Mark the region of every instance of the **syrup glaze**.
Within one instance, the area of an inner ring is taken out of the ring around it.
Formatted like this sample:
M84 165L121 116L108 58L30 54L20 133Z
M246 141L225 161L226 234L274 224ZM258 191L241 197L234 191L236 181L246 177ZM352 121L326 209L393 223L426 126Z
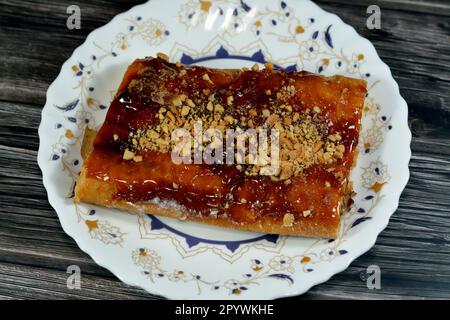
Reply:
M252 223L260 221L268 221L281 224L285 213L294 214L295 220L310 219L312 224L329 225L338 225L341 201L348 195L347 179L353 163L360 126L361 112L366 92L365 81L336 76L327 78L304 72L287 73L282 71L266 69L259 71L225 71L194 66L189 67L172 64L161 59L148 58L135 61L129 68L109 109L105 121L94 142L94 148L85 163L88 177L98 179L114 185L117 191L114 197L134 203L150 201L156 197L166 200L173 200L185 207L189 214L208 216L212 213L219 218L226 218L237 223ZM233 165L219 164L173 164L169 153L151 152L142 152L143 161L138 162L122 160L130 132L157 122L156 114L163 104L169 104L169 98L175 94L183 94L202 100L202 89L208 89L224 106L230 93L234 98L232 110L227 110L237 116L246 116L251 108L258 110L255 122L262 122L261 111L276 102L275 94L285 84L295 85L295 95L288 101L297 112L319 107L327 128L327 134L339 133L345 146L344 157L336 163L324 165L314 165L304 170L302 174L291 178L289 185L283 181L272 181L268 176L247 176ZM130 85L134 79L143 84L136 90ZM186 70L185 81L176 76L182 69ZM203 80L206 72L210 81Z

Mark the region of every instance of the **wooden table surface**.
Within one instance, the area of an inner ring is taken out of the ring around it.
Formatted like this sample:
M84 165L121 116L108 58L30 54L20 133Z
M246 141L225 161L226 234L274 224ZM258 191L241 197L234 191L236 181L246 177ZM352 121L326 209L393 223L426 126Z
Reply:
M0 0L0 285L0 299L99 299L153 299L158 298L136 288L125 285L104 268L97 266L89 256L80 250L72 239L63 232L56 214L48 202L36 159L39 142L37 131L47 88L57 75L62 64L84 40L88 33L106 23L117 14L143 1L100 1ZM313 288L305 295L289 299L349 298L353 299L370 298L397 299L450 298L450 33L450 0L444 0L340 0L316 1L325 9L338 15L374 44L380 56L390 67L409 106L409 125L413 132L411 169L411 178L400 200L400 206L372 249L352 263L350 267L327 282ZM381 290L369 290L359 274L373 263L381 268ZM72 4L80 5L82 15L82 30L67 30L66 25L66 8ZM372 3L381 7L382 29L374 32L366 28L366 9ZM70 290L66 288L66 268L74 263L82 269L82 290Z

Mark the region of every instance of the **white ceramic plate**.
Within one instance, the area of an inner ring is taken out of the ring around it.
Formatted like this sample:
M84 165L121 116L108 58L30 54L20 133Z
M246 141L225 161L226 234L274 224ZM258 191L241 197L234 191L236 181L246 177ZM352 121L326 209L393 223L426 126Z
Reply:
M105 26L94 31L62 67L60 74L48 90L39 130L40 144L38 159L50 203L56 211L64 229L98 264L107 268L123 281L168 298L216 299L221 298L267 299L300 294L347 268L350 263L373 246L379 233L386 227L390 217L397 207L400 195L408 180L411 135L407 125L407 106L389 69L380 59L371 43L359 35L335 15L326 12L310 1L190 0L165 1L153 0L117 16ZM363 126L359 144L360 155L352 176L357 194L352 211L342 217L342 226L339 238L334 241L267 235L223 229L148 215L138 215L90 205L74 205L73 190L81 166L80 145L85 127L100 128L110 102L126 68L135 58L167 52L173 61L219 67L240 67L271 61L283 68L302 69L326 75L339 74L366 79L370 88L364 109Z

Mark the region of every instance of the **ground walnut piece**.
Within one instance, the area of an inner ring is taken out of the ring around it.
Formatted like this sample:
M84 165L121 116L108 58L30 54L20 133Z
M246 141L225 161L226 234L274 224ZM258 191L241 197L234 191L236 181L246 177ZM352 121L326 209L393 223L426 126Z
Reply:
M289 182L291 177L298 175L305 169L313 165L331 164L344 157L345 147L341 142L340 133L328 134L324 119L321 113L320 107L315 107L311 110L306 110L302 113L294 112L291 105L282 103L295 94L295 87L291 85L283 86L278 92L274 93L276 100L273 107L261 110L250 109L246 115L237 117L232 112L235 99L232 95L228 96L225 103L219 103L210 89L195 93L195 97L189 97L184 94L167 95L167 90L159 90L154 86L162 81L150 82L154 87L146 87L146 84L133 79L129 86L129 90L139 90L141 97L145 90L144 97L150 91L150 95L146 97L162 105L155 116L159 120L157 124L148 126L130 133L128 143L123 156L124 160L143 161L140 152L147 151L170 152L179 141L171 141L172 131L182 127L192 133L196 122L201 120L203 132L211 128L219 130L225 138L227 129L278 129L280 134L279 163L279 170L270 176L272 180ZM244 170L246 175L261 175L268 163L260 159L252 159L248 154L244 155L236 153L237 160L245 163L235 166L240 170ZM186 69L180 69L178 73L171 70L169 74L158 75L158 77L186 77ZM256 127L254 119L261 113L264 121ZM213 146L223 146L224 142L213 139ZM202 78L206 81L211 81L207 73ZM203 146L196 146L202 148L212 141L206 141ZM271 95L268 89L264 94ZM265 68L271 68L270 64ZM182 156L190 156L189 153ZM156 92L162 93L157 96ZM203 95L203 99L198 98Z

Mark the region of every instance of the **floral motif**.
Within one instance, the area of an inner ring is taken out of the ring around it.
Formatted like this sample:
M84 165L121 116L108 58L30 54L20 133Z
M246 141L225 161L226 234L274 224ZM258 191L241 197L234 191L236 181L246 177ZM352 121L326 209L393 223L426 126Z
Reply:
M170 275L169 273L168 279L173 282L177 282L181 280L182 280L183 282L186 277L185 273L183 271L179 270L174 270Z
M383 142L383 133L378 127L374 126L373 127L362 131L360 138L361 139L360 148L364 148L364 153L368 153L378 148Z
M142 20L130 20L130 25L129 30L130 30L128 34L125 33L120 35L119 43L121 41L120 49L124 49L129 46L127 38L128 36L131 37L139 36L151 46L160 45L170 34L169 30L167 30L165 26L161 21L154 19L147 19L143 23L139 22Z
M107 107L90 94L96 89L88 84L95 75L95 67L99 67L101 63L104 59L117 57L122 52L128 49L131 45L131 40L135 38L140 38L148 43L149 46L155 46L160 44L165 41L170 34L169 30L165 26L162 22L156 19L149 19L143 20L141 16L134 19L126 19L129 25L127 30L118 33L114 36L114 40L111 44L110 48L104 47L96 43L93 43L99 51L97 54L92 54L88 62L79 62L71 66L71 70L73 74L78 80L78 84L74 89L79 89L79 95L72 109L65 108L65 112L71 110L79 105L94 110L103 110Z
M137 266L138 266L145 269L151 269L156 268L160 265L161 258L157 253L156 251L147 249L145 248L140 248L140 249L133 251L132 256L133 260Z
M257 272L261 271L264 267L264 266L261 261L257 259L253 259L251 264L251 269L256 272Z
M365 102L364 108L363 109L365 117L365 122L363 125L364 130L362 130L360 137L360 141L358 147L364 154L368 154L373 152L379 148L384 140L384 131L388 131L392 129L391 123L391 118L381 115L381 108L379 104L375 102L373 98L368 97Z
M308 40L304 42L303 42L301 46L300 47L300 54L304 60L312 60L316 58L319 53L319 45L316 41L312 40Z
M91 79L93 76L93 69L91 65L89 65L85 66L83 63L79 62L78 64L72 65L71 69L76 77L84 77L87 79Z
M58 143L53 144L52 149L52 160L56 160L60 159L60 157L67 154L68 150L68 149L67 145L61 142L56 142Z
M76 213L78 218L78 222L84 222L86 229L89 233L92 239L98 240L102 242L107 245L117 245L121 246L124 240L125 233L118 227L110 223L110 221L96 218L96 210L92 209L88 210L83 210L78 204L74 202ZM74 186L72 186L72 194Z
M256 21L252 23L251 28L251 29L257 37L258 36L261 34L262 26L263 26L261 20L256 20Z
M189 0L182 5L178 14L178 20L188 28L193 28L207 25L209 20L213 23L221 23L219 37L231 37L240 32L244 31L248 25L254 36L258 38L263 34L268 37L274 37L281 43L287 43L297 46L298 54L283 59L285 64L296 64L298 69L303 69L304 63L318 58L317 69L318 74L324 72L332 65L349 73L365 77L371 76L361 71L361 67L366 61L363 53L352 53L350 57L345 54L341 48L340 52L335 50L332 37L333 25L329 25L323 30L315 29L315 19L311 17L307 19L299 19L292 8L284 1L279 1L279 9L259 8L253 10L251 6L244 1L240 1L237 7L235 1L228 0L206 1ZM232 10L229 14L223 9Z
M178 282L182 281L185 284L194 283L200 295L204 287L208 288L215 291L222 289L227 291L229 295L239 295L248 290L250 286L261 284L261 281L270 279L286 281L290 286L294 281L290 274L295 272L295 268L293 265L293 259L283 255L273 257L269 262L267 267L258 259L251 260L250 266L252 271L243 275L240 279L235 278L227 279L220 281L212 281L203 279L200 275L192 274L188 274L184 271L177 269L170 271L165 270L161 265L162 261L161 256L154 250L146 248L140 248L132 251L131 256L134 264L142 269L142 273L148 277L153 283L157 279L166 279L171 282ZM290 275L282 272L287 270Z
M123 234L118 226L113 226L109 221L105 220L85 220L86 225L88 226L89 232L92 238L100 241L106 244L121 244L123 241L124 232Z
M287 271L291 273L292 273L296 272L292 265L293 259L287 256L283 255L279 255L272 258L269 262L269 267L276 271Z
M320 253L320 260L323 261L328 261L326 262L332 261L336 256L337 251L332 248L324 248Z
M353 53L352 56L351 60L348 62L347 66L346 71L351 74L355 74L355 73L359 72L360 67L365 61L364 55L362 54L357 54Z
M83 129L87 126L91 128L94 128L95 126L95 119L92 114L91 112L86 111L82 110L78 110L75 114L76 123L79 129Z
M372 99L374 98L368 98L367 100L366 98L365 104L363 109L364 113L368 115L375 116L379 114L381 109L381 106Z
M198 25L203 24L207 17L209 13L212 6L212 1L188 1L181 6L179 13L179 22L183 24L188 28L197 26Z

